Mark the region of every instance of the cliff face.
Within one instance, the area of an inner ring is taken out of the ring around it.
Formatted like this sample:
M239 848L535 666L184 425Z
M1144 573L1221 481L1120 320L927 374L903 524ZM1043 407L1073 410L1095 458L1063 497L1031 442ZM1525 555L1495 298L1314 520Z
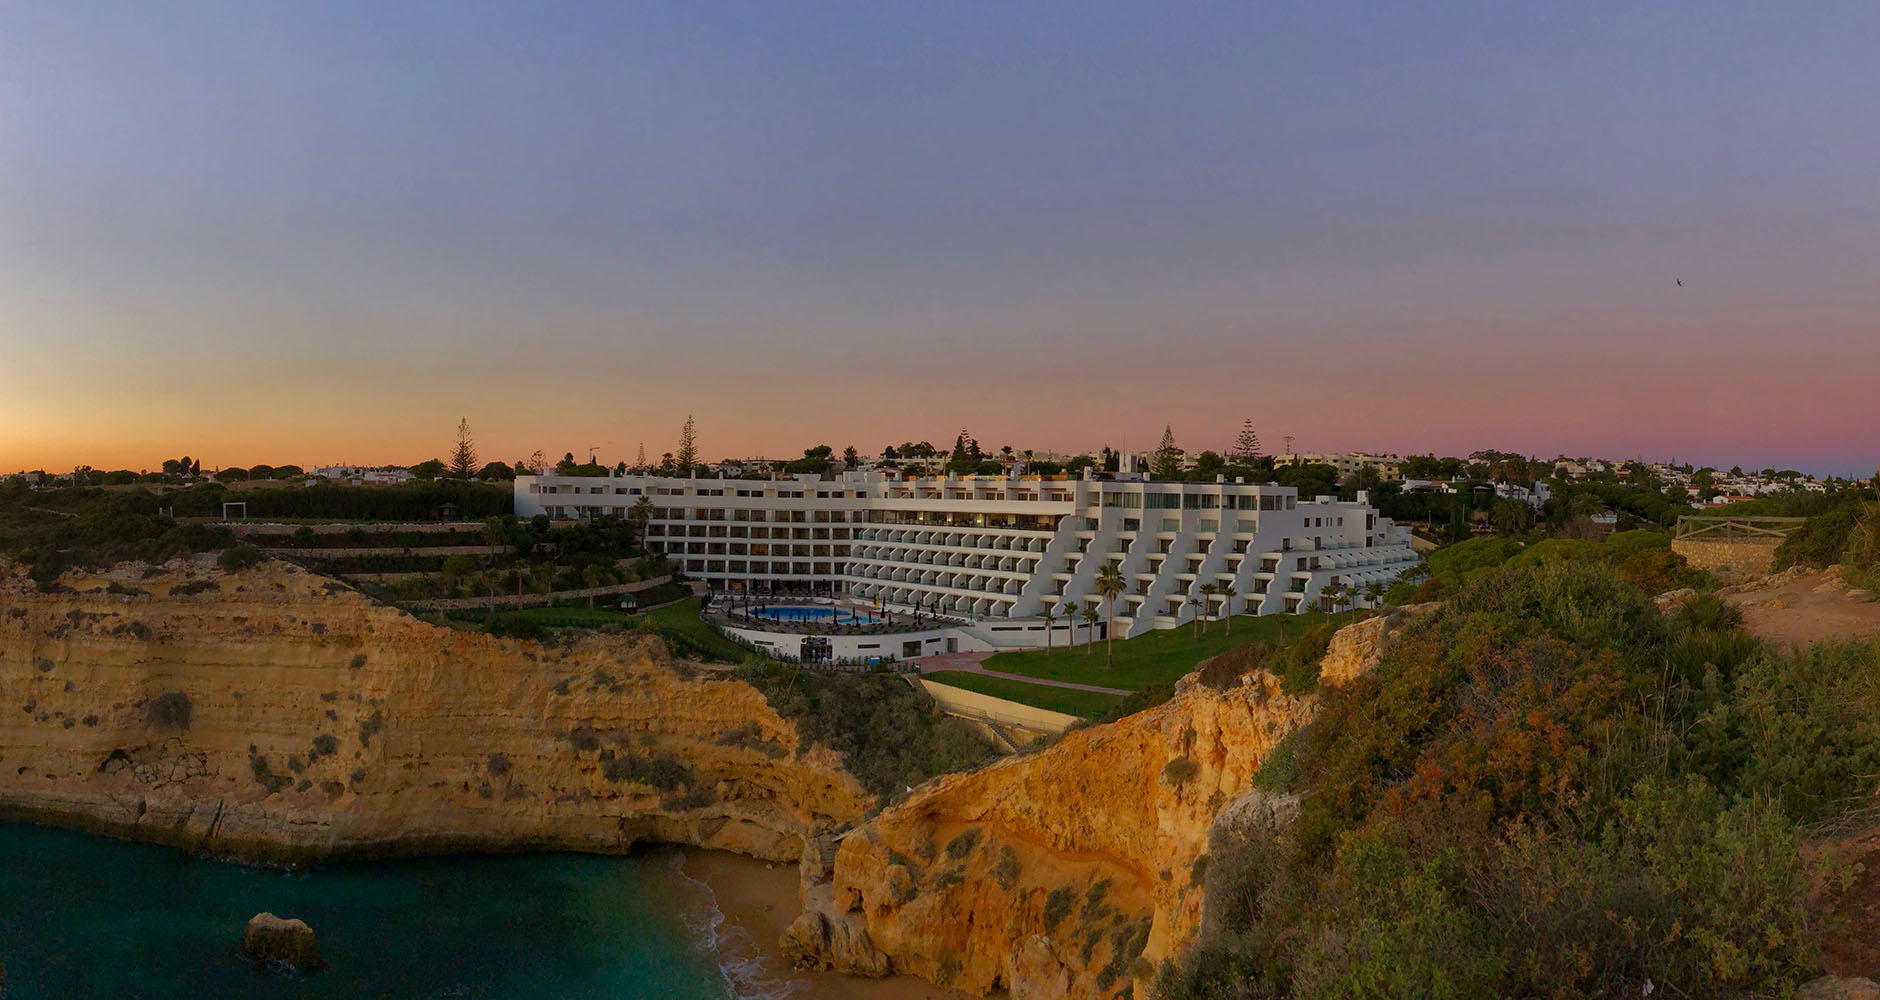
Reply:
M1201 919L1203 858L1217 814L1254 793L1250 781L1275 744L1313 717L1319 697L1288 697L1269 672L1208 669L1183 679L1169 703L1112 724L1075 731L1044 751L938 779L842 838L830 866L814 851L804 857L806 913L786 933L785 948L800 963L872 975L901 971L981 994L1004 988L1016 999L1115 995L1191 944ZM1340 685L1373 668L1399 619L1371 619L1338 632L1322 665L1323 683Z
M0 817L31 818L235 857L295 862L345 854L557 848L609 853L645 840L689 844L775 859L798 857L809 838L862 817L873 801L826 748L799 746L795 729L743 682L699 676L667 663L655 642L598 636L570 645L541 645L430 626L312 574L276 562L226 574L200 560L174 562L146 576L139 566L66 576L62 592L42 594L18 571L0 565Z

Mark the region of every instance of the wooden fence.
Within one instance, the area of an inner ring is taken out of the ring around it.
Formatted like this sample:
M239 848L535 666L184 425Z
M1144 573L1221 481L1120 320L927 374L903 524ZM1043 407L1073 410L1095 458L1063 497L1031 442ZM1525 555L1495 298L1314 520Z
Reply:
M1747 541L1778 542L1801 526L1807 519L1802 517L1689 515L1679 517L1674 534L1675 540L1704 541Z

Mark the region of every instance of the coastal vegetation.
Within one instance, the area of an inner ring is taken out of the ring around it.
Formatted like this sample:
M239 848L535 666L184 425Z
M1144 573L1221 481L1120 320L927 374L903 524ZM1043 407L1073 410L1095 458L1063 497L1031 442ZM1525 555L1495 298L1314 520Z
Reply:
M1483 536L1443 547L1429 554L1424 563L1397 579L1384 598L1390 604L1416 603L1439 599L1470 581L1504 567L1517 568L1567 562L1596 562L1610 568L1615 575L1651 595L1684 587L1698 587L1710 582L1706 573L1689 567L1670 549L1671 535L1661 531L1636 530L1615 533L1602 540L1567 538L1547 538L1528 543L1509 537Z
M180 521L163 513L157 497L140 493L117 493L94 488L34 491L21 484L0 484L0 554L29 567L33 580L47 586L69 568L99 568L132 559L157 562L189 553L220 551L238 544L229 532L209 525Z
M1554 996L1670 995L1736 997L1784 995L1817 971L1818 924L1803 900L1813 886L1837 887L1840 872L1806 864L1798 847L1809 826L1870 805L1880 761L1880 667L1872 644L1834 643L1794 652L1751 638L1725 604L1699 595L1665 616L1625 574L1624 541L1613 549L1467 568L1459 558L1442 607L1408 629L1371 674L1327 692L1321 714L1272 753L1255 781L1264 796L1297 804L1216 840L1203 870L1210 914L1192 953L1161 968L1157 994L1171 1000L1244 998Z
M736 676L758 688L778 714L792 721L804 743L824 746L844 754L844 768L884 804L903 798L909 789L936 775L973 769L998 757L997 750L971 723L936 711L928 698L896 674L871 670L818 669L766 662L741 666Z

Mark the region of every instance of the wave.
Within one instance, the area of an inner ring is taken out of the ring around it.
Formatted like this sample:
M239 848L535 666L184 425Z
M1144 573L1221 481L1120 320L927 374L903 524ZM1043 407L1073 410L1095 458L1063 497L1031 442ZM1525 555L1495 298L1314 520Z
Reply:
M804 992L808 988L805 982L776 975L764 958L762 950L749 933L739 926L726 926L726 919L709 884L684 872L685 853L677 848L665 851L667 864L676 877L697 890L692 902L681 910L681 918L690 933L716 956L727 993L734 1000L787 1000Z

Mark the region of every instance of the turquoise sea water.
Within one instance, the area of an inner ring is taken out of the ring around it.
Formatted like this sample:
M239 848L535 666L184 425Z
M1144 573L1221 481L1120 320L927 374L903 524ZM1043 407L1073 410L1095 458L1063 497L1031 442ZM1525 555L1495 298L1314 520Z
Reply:
M18 824L0 824L0 959L6 974L5 1000L264 998L275 1000L350 998L545 1000L652 998L727 1000L734 992L713 942L716 926L708 892L679 873L672 851L609 858L568 854L461 857L334 865L296 873L249 868L191 857L182 851ZM260 910L304 919L314 928L330 968L304 976L253 967L239 949L244 924Z

